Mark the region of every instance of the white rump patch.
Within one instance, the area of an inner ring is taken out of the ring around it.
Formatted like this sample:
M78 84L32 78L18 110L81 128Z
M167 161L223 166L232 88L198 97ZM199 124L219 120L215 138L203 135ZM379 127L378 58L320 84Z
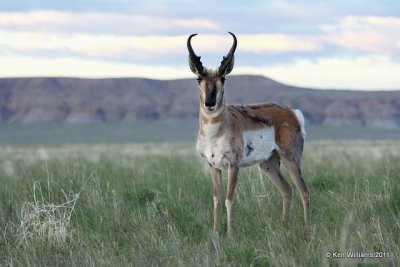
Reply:
M249 166L262 161L267 160L271 156L271 152L276 148L275 137L275 133L274 128L262 128L264 129L243 132L243 153L242 158L240 162L240 166Z
M306 137L305 124L305 120L302 112L298 109L294 109L293 111L295 114L300 124L301 130L301 134L304 140Z

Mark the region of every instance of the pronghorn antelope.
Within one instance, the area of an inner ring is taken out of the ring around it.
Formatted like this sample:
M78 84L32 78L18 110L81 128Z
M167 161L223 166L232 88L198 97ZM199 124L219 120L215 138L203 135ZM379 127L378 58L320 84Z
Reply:
M229 52L223 59L217 71L204 68L200 59L195 53L191 45L191 38L198 34L191 34L186 42L189 53L189 65L192 72L197 75L200 93L199 131L196 148L200 155L207 160L211 170L213 185L214 217L214 231L218 231L219 209L221 198L220 190L221 180L221 173L223 169L228 171L227 192L225 203L227 211L227 236L232 237L232 224L231 217L234 192L240 167L258 164L281 193L283 200L283 210L282 217L283 223L287 226L292 196L292 189L280 173L280 162L283 162L299 192L304 210L304 221L307 229L310 220L309 199L309 192L302 176L300 166L305 135L304 118L300 110L295 110L275 104L264 104L240 106L226 105L224 97L224 85L225 77L232 71L234 64L234 55L237 44L236 36L230 32L233 38L233 44Z

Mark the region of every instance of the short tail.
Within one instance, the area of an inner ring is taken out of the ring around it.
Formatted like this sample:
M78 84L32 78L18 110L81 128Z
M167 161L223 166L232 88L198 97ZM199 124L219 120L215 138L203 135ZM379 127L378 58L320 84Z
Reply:
M302 112L298 109L294 109L293 111L295 114L300 124L301 134L304 140L305 140L307 134L305 130L305 120Z

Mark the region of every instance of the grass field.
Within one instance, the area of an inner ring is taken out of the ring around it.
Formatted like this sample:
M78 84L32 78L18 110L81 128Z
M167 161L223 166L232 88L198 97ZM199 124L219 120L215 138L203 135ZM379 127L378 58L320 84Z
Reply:
M222 216L222 231L219 235L212 232L212 209L211 182L208 172L195 152L193 143L180 143L92 145L12 146L4 145L0 147L0 214L0 265L21 266L222 266L351 266L357 264L361 266L395 266L399 263L400 246L400 142L388 141L311 141L306 144L303 165L303 172L311 193L312 226L309 235L304 235L302 210L297 192L293 198L289 227L285 229L281 224L281 198L278 192L255 166L241 170L233 209L234 239L230 242L225 235L226 226L225 211ZM382 252L383 258L326 258L326 252Z
M49 123L37 124L4 124L0 125L0 145L29 145L36 144L51 145L85 143L86 144L109 143L123 143L174 142L192 142L196 139L198 128L198 120L178 120L176 121L146 121L126 122L75 124ZM352 139L375 140L400 140L400 128L386 129L369 127L351 126L326 126L306 125L308 140L345 140Z

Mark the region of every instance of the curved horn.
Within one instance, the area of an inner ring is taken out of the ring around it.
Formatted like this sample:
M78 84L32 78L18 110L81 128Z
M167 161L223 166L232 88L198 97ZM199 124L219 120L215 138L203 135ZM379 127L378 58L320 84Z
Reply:
M234 59L234 55L237 45L237 39L235 35L231 32L227 32L233 37L233 43L231 48L229 52L226 56L224 56L220 66L218 72L220 75L226 75L230 73L232 71L233 67Z
M187 46L189 53L189 64L192 71L194 73L198 75L203 75L204 73L204 68L201 61L200 60L201 57L200 57L195 54L193 49L191 45L191 38L197 35L198 34L194 34L190 35L187 41Z

